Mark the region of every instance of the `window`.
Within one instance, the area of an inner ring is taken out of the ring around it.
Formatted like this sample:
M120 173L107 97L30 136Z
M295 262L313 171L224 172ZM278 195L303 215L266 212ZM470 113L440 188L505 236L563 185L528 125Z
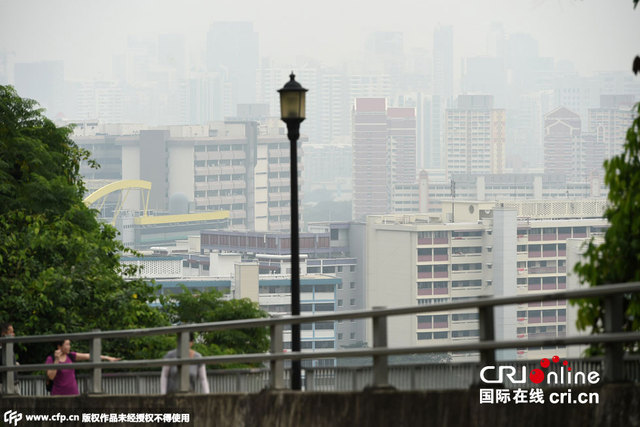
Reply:
M339 238L339 230L337 229L331 229L330 235L332 236L330 237L332 241L334 240L338 240Z
M350 300L350 305L353 306L355 305L355 299L353 298L351 299Z
M355 267L356 266L352 265L350 267L350 272L355 272Z
M352 332L350 334L350 339L353 340L355 339L355 334L356 333Z
M324 292L324 293L329 292L333 292L334 288L334 286L332 285L315 285L315 292L319 293Z
M432 339L433 334L430 332L421 332L417 333L417 339L419 340L423 340Z
M334 344L333 341L315 341L315 348L334 348Z
M350 282L350 289L355 289L355 282Z
M456 314L452 314L452 321L469 321L478 320L480 314L476 313L458 313Z
M452 331L452 338L463 337L478 337L479 335L479 330L462 330L460 331Z
M316 303L315 306L315 311L319 312L320 311L334 311L334 304L332 303Z
M337 307L342 307L343 305L343 301L342 299L338 299L337 305L339 306Z
M343 336L343 335L342 333L338 333L338 340L342 340Z

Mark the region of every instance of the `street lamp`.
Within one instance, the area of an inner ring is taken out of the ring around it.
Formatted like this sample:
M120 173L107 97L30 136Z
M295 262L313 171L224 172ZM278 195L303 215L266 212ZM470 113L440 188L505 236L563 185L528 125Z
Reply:
M278 90L280 95L281 119L287 124L288 136L290 143L290 198L291 208L290 212L291 230L291 264L292 268L291 283L291 311L294 316L300 316L300 277L299 254L299 223L297 153L297 142L299 138L299 130L300 124L305 118L305 97L307 90L295 81L295 76L292 71L290 81L286 83L282 89ZM292 360L291 389L296 390L301 390L301 360ZM292 324L292 352L300 352L301 348L300 331L300 324Z

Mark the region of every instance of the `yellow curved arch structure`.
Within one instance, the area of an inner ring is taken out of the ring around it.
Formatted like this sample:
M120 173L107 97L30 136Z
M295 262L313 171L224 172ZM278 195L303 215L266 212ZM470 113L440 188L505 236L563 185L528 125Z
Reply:
M118 215L122 206L128 195L129 191L133 189L146 190L146 194L144 208L143 216L146 217L152 183L150 181L140 180L121 180L106 185L97 190L85 198L83 201L87 207L101 199L103 200L103 204L109 194L120 191L124 192L124 196L121 194L119 198L112 222L114 226Z
M136 189L151 190L152 183L148 181L142 180L122 180L120 181L114 182L104 186L94 192L85 198L84 201L85 205L89 206L98 200L107 195L114 192L124 190L132 189Z
M228 210L221 211L174 215L150 216L147 213L149 201L150 191L152 183L144 180L121 180L104 186L87 196L83 201L87 207L91 206L98 201L103 200L99 210L102 210L107 196L112 193L120 192L118 201L111 224L115 226L117 218L130 190L146 190L143 215L139 217L134 217L134 224L139 225L149 225L168 224L180 222L197 222L226 219L231 215Z

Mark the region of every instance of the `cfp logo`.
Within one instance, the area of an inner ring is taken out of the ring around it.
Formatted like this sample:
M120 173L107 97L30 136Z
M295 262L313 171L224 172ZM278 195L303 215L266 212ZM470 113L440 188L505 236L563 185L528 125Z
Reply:
M22 420L23 416L22 413L16 412L18 411L9 410L4 413L4 422L9 424L10 425L13 423L14 426L17 426L18 422Z

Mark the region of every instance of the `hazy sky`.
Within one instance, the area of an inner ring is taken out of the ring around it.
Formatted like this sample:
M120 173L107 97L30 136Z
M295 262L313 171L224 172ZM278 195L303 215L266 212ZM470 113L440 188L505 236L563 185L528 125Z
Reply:
M188 56L195 57L204 50L206 34L209 24L214 21L251 21L259 34L261 56L272 56L282 59L303 55L325 61L337 62L352 55L358 55L368 34L373 31L404 31L406 48L420 47L431 50L433 30L437 24L454 25L454 56L459 64L459 57L486 54L486 32L492 22L503 22L506 33L523 32L532 34L539 42L541 55L570 60L584 73L605 70L630 70L632 58L640 52L640 9L634 11L632 0L396 0L392 1L360 0L289 1L277 0L234 1L204 0L0 0L0 50L15 52L15 62L62 59L66 61L65 75L72 79L82 78L111 77L111 56L124 51L127 35L155 36L162 33L182 33L186 36Z

